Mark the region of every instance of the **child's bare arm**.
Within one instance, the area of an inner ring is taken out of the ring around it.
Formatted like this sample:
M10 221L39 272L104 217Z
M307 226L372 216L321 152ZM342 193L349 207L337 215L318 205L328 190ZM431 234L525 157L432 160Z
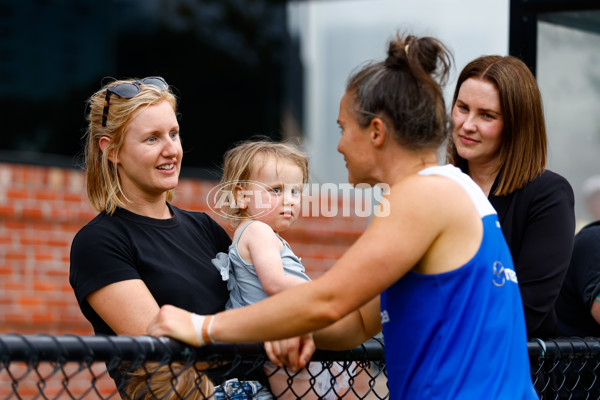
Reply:
M255 222L248 226L239 241L249 250L251 261L254 266L264 290L270 296L305 282L304 280L289 275L285 275L280 254L283 246L281 241L269 226L261 222Z

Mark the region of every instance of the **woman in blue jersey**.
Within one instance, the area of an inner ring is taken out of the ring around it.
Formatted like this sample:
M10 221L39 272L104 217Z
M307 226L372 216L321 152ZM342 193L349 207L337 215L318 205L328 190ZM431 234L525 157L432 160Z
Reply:
M523 309L511 257L494 210L479 187L455 166L438 166L437 149L447 137L450 124L439 83L445 81L451 57L441 42L429 37L399 36L390 42L386 61L369 64L350 76L337 118L342 132L337 150L344 155L350 183L387 184L390 188L367 230L330 270L319 278L247 307L211 315L194 316L178 307L164 306L148 328L150 335L171 336L194 345L216 342L259 341L304 334L305 340L298 364L305 364L312 350L311 331L318 348L338 350L352 348L384 329L388 383L392 399L537 399L530 377ZM278 353L278 347L268 347L269 352Z

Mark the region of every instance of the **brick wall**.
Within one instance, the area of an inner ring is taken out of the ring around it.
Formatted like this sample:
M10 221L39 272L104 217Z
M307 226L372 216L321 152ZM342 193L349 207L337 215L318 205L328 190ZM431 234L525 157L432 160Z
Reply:
M84 175L82 171L62 168L0 163L0 333L37 333L60 334L71 333L85 335L92 333L91 327L81 314L68 280L70 243L77 231L97 214L87 202ZM330 267L356 239L368 224L368 218L348 217L338 215L331 217L302 217L292 229L284 234L297 255L301 257L310 277L316 278ZM188 179L181 179L174 204L184 209L208 212L226 228L226 221L213 214L208 208L205 198L216 182Z

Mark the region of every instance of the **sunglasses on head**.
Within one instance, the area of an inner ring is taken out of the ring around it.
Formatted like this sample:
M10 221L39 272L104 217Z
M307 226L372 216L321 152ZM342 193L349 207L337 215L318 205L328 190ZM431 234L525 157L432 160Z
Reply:
M157 86L160 90L169 88L167 82L162 77L155 76L151 77L147 77L138 81L121 83L107 88L102 119L102 126L106 127L108 116L110 97L111 93L116 95L120 98L129 99L133 98L141 92L140 84Z

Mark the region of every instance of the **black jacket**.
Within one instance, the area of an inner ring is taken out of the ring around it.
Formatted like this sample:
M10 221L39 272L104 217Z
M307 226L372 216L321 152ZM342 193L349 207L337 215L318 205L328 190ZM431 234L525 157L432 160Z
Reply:
M574 200L573 190L567 180L556 173L547 170L524 187L506 196L495 196L490 194L489 199L497 212L502 229L512 255L523 301L528 337L544 338L553 337L556 333L557 319L554 307L567 271L572 251L575 227ZM497 180L489 193L493 193L498 183Z
M600 324L591 316L591 309L593 304L600 292L600 220L583 227L575 237L574 247L569 268L556 304L558 323L557 336L572 336L585 337L589 336L600 337Z

